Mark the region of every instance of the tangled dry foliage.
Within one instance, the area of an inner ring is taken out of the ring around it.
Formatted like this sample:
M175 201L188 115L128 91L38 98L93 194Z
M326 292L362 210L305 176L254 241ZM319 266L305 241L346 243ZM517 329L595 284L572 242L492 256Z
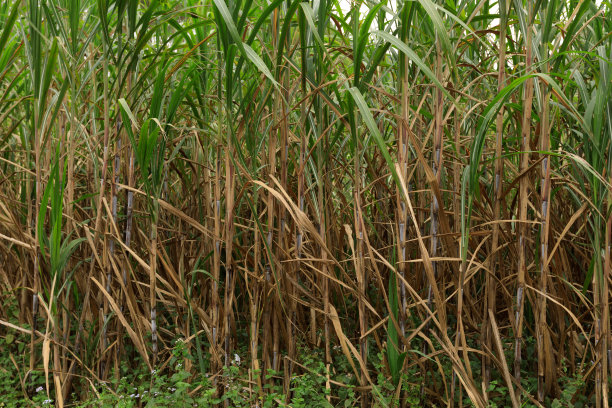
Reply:
M357 379L362 406L374 403L372 355L384 350L386 373L396 383L408 368L420 375L422 404L487 406L493 376L508 387L514 408L528 401L538 406L560 394L560 375L581 376L584 394L599 407L608 407L611 351L609 301L610 289L612 90L612 24L610 1L577 0L419 1L259 0L148 1L108 0L9 0L0 4L0 243L1 335L11 329L30 344L19 357L24 384L32 372L43 372L59 407L65 404L75 388L107 379L121 365L164 367L173 338L182 337L206 358L211 376L222 384L221 369L242 349L252 385L266 383L266 369L283 371L286 390L293 373L301 372L295 345L323 349L329 372L334 354L344 354ZM537 378L536 389L525 389L525 377ZM17 322L9 319L13 302L18 312ZM328 376L326 388L342 386ZM527 359L526 341L535 341Z

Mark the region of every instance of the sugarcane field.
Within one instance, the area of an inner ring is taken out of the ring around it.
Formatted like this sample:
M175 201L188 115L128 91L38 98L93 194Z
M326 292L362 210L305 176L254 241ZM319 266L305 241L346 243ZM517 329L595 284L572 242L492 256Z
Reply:
M0 0L0 408L94 407L353 408L524 408L609 408L612 385L612 343L610 307L612 287L612 1L602 0Z

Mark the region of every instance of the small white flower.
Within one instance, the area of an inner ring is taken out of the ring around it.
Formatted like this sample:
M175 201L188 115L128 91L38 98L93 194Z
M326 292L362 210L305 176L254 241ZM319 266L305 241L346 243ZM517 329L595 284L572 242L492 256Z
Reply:
M51 404L54 401L51 399L46 399L48 400L44 400L42 404L45 405Z
M42 392L44 388L42 386L38 386L40 387L36 388L36 393L38 393Z
M156 375L157 371L156 369L153 369L151 372L152 375Z
M233 361L236 365L240 366L241 362L241 359L239 355L238 354L234 354L234 361Z

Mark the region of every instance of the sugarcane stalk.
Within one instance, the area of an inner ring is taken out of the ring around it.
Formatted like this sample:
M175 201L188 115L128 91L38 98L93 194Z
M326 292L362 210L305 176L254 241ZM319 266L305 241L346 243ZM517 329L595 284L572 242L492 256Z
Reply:
M229 368L231 351L230 338L230 325L232 302L234 294L233 281L233 263L232 254L233 246L234 224L234 166L231 158L233 151L231 136L228 139L228 144L226 152L226 175L225 190L226 200L225 241L226 257L225 261L226 277L224 304L224 333L225 339L224 344L225 354L225 365Z
M152 197L152 211L151 224L150 247L150 271L149 275L150 295L150 319L151 329L152 351L152 357L151 361L153 366L156 365L158 354L157 312L157 304L156 300L157 286L157 255L158 233L159 207L159 203L157 197Z
M538 401L544 402L546 364L546 350L545 337L547 333L546 315L547 307L548 277L549 270L548 257L548 240L550 224L550 216L549 212L550 204L550 158L546 153L549 149L550 144L549 125L549 115L548 108L550 95L546 85L544 85L540 129L540 134L541 150L544 155L541 168L541 216L540 239L541 243L540 264L540 276L539 313L536 331L538 354Z
M609 397L608 376L612 376L612 372L609 373L608 370L612 370L612 352L610 348L611 335L610 330L610 308L609 297L610 295L609 282L611 275L611 255L612 214L607 217L605 235L605 258L603 280L602 297L601 301L602 305L602 316L601 320L603 337L601 340L602 359L601 363L602 389L602 397L605 403L609 404ZM612 194L608 193L608 207L610 207L610 201Z
M529 180L524 175L519 182L519 221L518 232L519 236L518 249L519 254L515 317L514 321L515 327L515 338L514 375L519 384L521 376L521 358L525 294L527 265L527 248L526 243L528 230L527 225L528 195L528 186ZM523 113L520 146L520 173L524 174L528 169L530 156L529 151L530 146L529 141L531 133L531 118L533 95L533 78L528 78L524 84L523 103ZM529 21L525 35L525 72L529 73L532 68L532 32L531 25L533 18L533 2L528 0L527 4ZM516 388L516 399L520 402L520 388Z
M407 218L408 216L406 204L401 190L397 187L396 194L398 249L398 266L399 272L402 277L399 290L401 307L399 315L399 321L401 336L405 335L406 325L408 300L405 286L407 263ZM409 115L409 78L408 74L409 58L404 54L400 64L401 90L400 100L401 118L398 128L397 159L398 160L400 176L403 180L408 180L408 137ZM409 29L406 15L408 12L409 2L404 2L402 13L402 41L407 41Z
M499 250L500 224L496 222L492 227L492 236L490 262L490 273L486 274L485 283L486 287L485 308L483 315L485 316L484 343L489 350L494 350L492 329L487 317L496 312L496 294L497 282L495 278L500 268L501 256ZM503 177L504 160L502 156L504 121L504 109L503 104L496 117L494 187L494 198L493 219L498 220L501 216ZM506 48L507 15L508 3L504 0L500 0L500 18L498 80L498 93L505 87ZM491 356L487 353L483 359L483 390L486 402L488 400L491 375Z
M111 214L113 224L117 225L117 207L118 203L117 196L117 184L119 183L120 171L120 157L121 143L120 134L121 122L120 117L118 115L116 127L116 141L114 149L114 161L113 175L111 179ZM109 314L108 300L104 298L104 314L103 329L101 335L101 345L102 357L100 361L100 372L101 378L105 378L107 369L111 366L106 364L107 359L103 356L108 346L108 340L107 335L110 315ZM108 293L111 293L112 279L112 261L107 265L106 286L105 288ZM108 253L110 258L114 258L115 254L115 238L111 235L108 246Z
M220 212L221 200L221 181L220 177L221 167L221 146L218 145L216 151L215 183L214 190L214 241L213 264L213 274L211 300L212 329L211 354L211 368L213 372L218 371L221 367L217 344L219 337L219 320L220 304L218 283L220 278L220 259L221 255L220 251L221 239L221 216Z

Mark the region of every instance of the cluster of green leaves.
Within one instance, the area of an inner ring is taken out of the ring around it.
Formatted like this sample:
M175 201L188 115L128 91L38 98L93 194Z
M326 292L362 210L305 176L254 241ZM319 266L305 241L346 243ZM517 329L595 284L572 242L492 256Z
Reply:
M42 372L35 371L28 374L29 382L25 385L25 374L20 367L22 355L29 348L26 339L13 330L1 328L0 334L0 408L14 408L42 406L45 401L49 402L45 389L45 380ZM14 296L9 296L5 294L0 294L0 301L10 323L18 324L18 313ZM22 327L29 328L27 324Z
M207 375L198 374L193 375L185 370L184 361L194 359L180 339L175 343L169 369L164 372L136 372L128 373L121 378L102 385L98 396L91 395L88 401L81 404L79 408L94 407L170 407L177 408L197 406L219 406L225 403L233 407L251 407L256 405L265 408L284 406L296 408L317 407L325 408L338 407L347 408L360 406L360 393L355 390L358 379L350 373L350 365L344 356L338 354L334 366L334 372L328 374L331 378L344 384L343 386L332 386L333 390L326 388L325 384L328 373L322 358L324 350L300 348L300 363L305 368L291 377L290 396L285 395L281 380L283 373L269 369L266 374L263 389L254 386L250 389L245 386L248 381L248 373L236 364L224 368L223 375L219 377L219 382L216 387ZM400 402L396 397L396 388L391 377L385 375L384 354L381 352L373 359L378 376L374 389L374 407L398 407ZM418 371L414 367L402 373L399 380L402 386L403 396L409 407L420 407ZM220 397L217 387L223 388L224 392ZM332 391L337 398L328 399Z
M115 376L111 382L99 385L101 389L98 396L93 396L87 401L78 406L82 408L89 407L116 407L127 408L144 406L149 407L177 407L210 406L219 402L214 396L216 391L207 376L203 375L194 376L185 369L184 363L186 358L191 358L183 341L179 339L175 343L170 364L171 368L162 373L157 370L150 372L136 371L123 376L118 381Z
M234 407L251 407L256 405L265 408L288 406L296 408L317 407L334 407L327 400L328 394L325 390L326 370L318 354L302 354L301 360L306 368L303 373L294 375L291 382L291 397L285 394L281 383L282 373L270 369L266 374L263 389L245 387L248 381L248 373L238 365L234 364L224 368L216 386L206 374L192 374L185 369L185 361L189 360L194 362L194 358L182 340L176 340L170 362L171 369L160 372L155 370L151 373L139 371L125 374L119 379L100 385L99 395L91 395L87 401L80 404L79 408L94 407L118 407L123 408L142 407L168 407L179 408L197 406L202 407L228 405ZM349 385L339 406L346 407L358 406L353 384ZM221 396L217 388L224 388Z

